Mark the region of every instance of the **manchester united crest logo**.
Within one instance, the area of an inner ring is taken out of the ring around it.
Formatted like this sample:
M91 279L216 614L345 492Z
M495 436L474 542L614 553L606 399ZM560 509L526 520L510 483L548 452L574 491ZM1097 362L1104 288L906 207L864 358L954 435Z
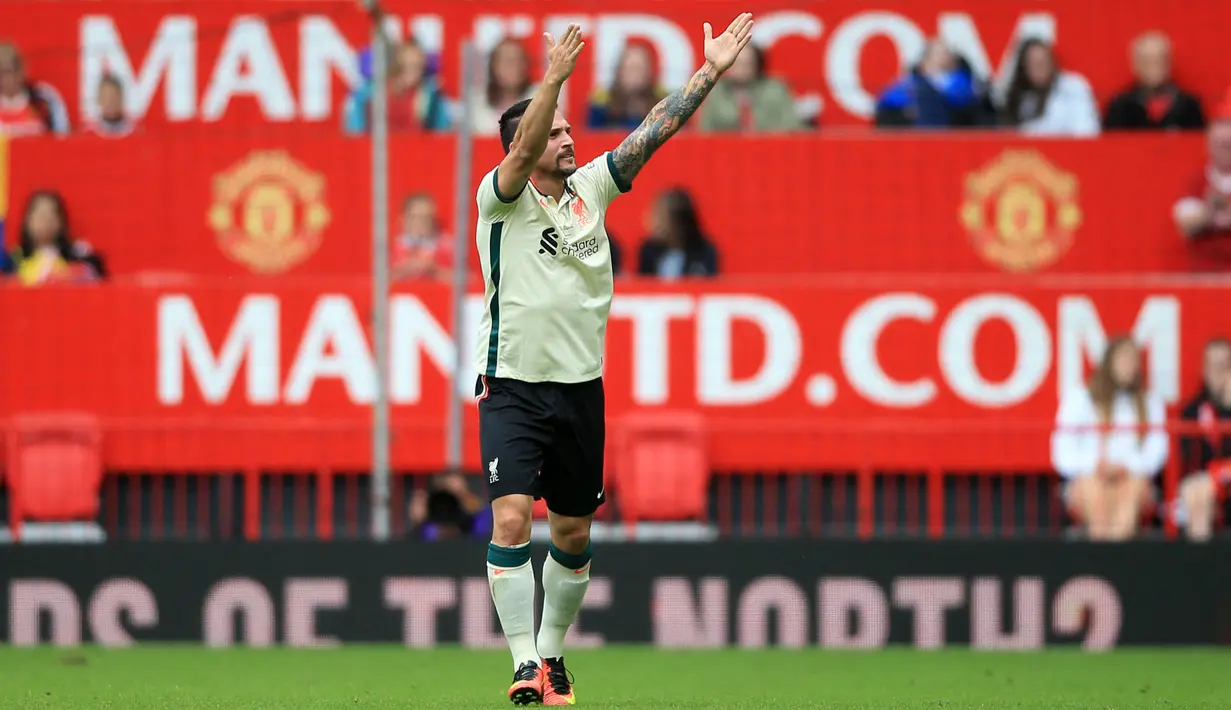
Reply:
M983 168L966 176L963 202L960 211L960 219L979 255L988 262L1008 272L1029 272L1045 268L1056 262L1071 248L1075 232L1082 223L1078 181L1074 176L1059 169L1037 151L1009 149Z
M272 274L285 272L308 258L320 245L322 232L331 219L325 200L325 178L308 169L283 151L257 151L213 179L212 202L208 217L223 252L255 273Z

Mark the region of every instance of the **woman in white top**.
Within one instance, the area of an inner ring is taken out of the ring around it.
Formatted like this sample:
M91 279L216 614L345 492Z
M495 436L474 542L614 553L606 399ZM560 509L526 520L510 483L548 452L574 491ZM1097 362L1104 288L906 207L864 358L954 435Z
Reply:
M1088 526L1091 540L1126 540L1134 535L1143 511L1153 499L1150 481L1165 465L1169 447L1165 406L1160 398L1147 392L1142 380L1139 349L1129 337L1113 339L1088 386L1068 393L1062 398L1051 443L1052 466L1066 479L1065 498L1072 511Z
M1091 137L1100 134L1101 124L1099 109L1092 90L1087 80L1081 75L1059 69L1052 48L1041 39L1028 39L1022 43L1004 101L1004 111L1007 122L1026 134L1043 137Z

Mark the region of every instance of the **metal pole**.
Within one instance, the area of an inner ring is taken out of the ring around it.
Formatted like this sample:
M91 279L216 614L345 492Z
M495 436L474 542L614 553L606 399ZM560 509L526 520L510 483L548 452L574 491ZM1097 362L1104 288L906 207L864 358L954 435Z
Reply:
M461 43L461 108L456 134L454 232L454 250L452 330L455 349L453 368L453 388L448 400L446 449L445 456L448 467L454 469L461 468L463 452L464 414L462 397L468 384L475 376L471 366L471 353L465 351L464 345L468 340L463 332L468 279L468 260L470 240L464 238L470 226L470 196L473 192L472 177L472 109L470 98L476 64L472 41L468 39Z
M388 49L379 12L374 18L372 33L373 60L372 65L371 136L372 262L372 323L376 390L372 416L372 534L374 539L385 542L390 536L390 409L388 393L389 325L389 219L387 85Z

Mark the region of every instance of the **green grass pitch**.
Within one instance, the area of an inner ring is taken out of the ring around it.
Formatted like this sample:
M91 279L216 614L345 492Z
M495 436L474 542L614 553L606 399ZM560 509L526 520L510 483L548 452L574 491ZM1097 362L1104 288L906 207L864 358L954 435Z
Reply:
M1135 650L1093 655L1072 651L1013 654L895 650L880 652L760 651L669 652L627 647L568 654L580 707L602 709L719 709L936 710L1011 709L1036 710L1222 709L1231 708L1231 650ZM213 650L184 646L147 646L126 650L0 649L0 708L42 709L307 710L330 708L447 710L512 707L503 696L512 671L507 653L450 649L415 651L392 647L349 647L338 650Z

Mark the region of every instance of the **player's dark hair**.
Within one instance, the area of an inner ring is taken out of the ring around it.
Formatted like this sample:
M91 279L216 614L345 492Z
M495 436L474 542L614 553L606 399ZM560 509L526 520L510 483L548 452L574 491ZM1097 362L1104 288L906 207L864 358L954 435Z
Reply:
M531 102L531 98L519 102L508 108L501 116L499 120L499 126L501 143L505 153L508 154L519 124Z

